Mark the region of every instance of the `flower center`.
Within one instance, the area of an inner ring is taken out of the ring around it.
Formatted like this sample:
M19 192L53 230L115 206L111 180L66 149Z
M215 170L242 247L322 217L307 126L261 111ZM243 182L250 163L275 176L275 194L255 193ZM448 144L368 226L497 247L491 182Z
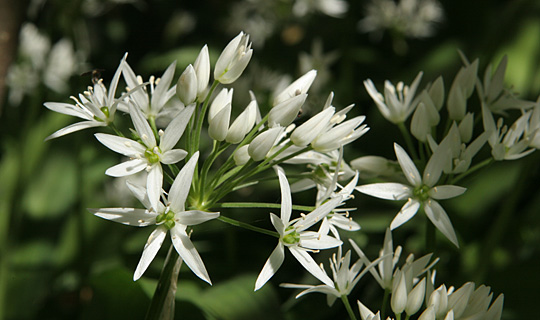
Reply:
M175 226L174 213L168 209L167 209L165 213L159 214L156 218L156 223L158 224L162 224L169 230Z
M429 193L430 187L429 187L426 185L422 185L420 186L415 188L413 192L414 197L419 200L422 201L426 201L430 198Z
M300 235L295 229L293 226L290 226L286 228L285 232L287 233L282 239L283 242L287 245L293 245L299 243L300 239ZM292 230L294 231L289 231Z
M156 154L156 151L160 152L158 148L153 149L155 150L149 149L147 149L144 154L149 163L152 164L158 163L160 160L160 158L158 154Z

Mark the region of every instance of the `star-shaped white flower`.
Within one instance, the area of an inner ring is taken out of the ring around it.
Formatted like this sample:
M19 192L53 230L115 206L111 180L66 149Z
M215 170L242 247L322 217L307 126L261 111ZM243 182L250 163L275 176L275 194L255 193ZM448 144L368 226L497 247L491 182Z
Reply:
M118 177L130 175L146 169L148 173L147 187L150 200L154 199L158 201L163 181L163 173L161 164L173 164L183 159L188 154L185 150L173 148L181 137L190 119L194 109L194 105L186 107L180 113L169 125L163 133L158 145L153 132L150 126L139 108L131 104L129 108L132 120L141 142L126 138L113 135L99 133L95 135L97 139L107 147L116 152L125 155L131 159L107 169L106 174L111 176ZM151 203L155 207L156 203Z
M112 208L88 209L94 214L99 217L124 224L141 227L152 225L157 225L156 229L151 233L145 246L140 260L134 274L134 280L138 280L146 270L158 252L169 230L172 242L176 250L182 259L197 276L211 285L211 282L203 262L186 231L187 226L193 226L219 217L219 213L207 212L196 210L190 210L186 211L185 204L190 188L195 167L199 156L197 151L181 170L172 185L168 194L168 200L165 205L158 199L151 199L151 194L161 196L161 185L156 192L146 192L145 188L130 184L128 185L133 194L145 205L146 209L126 208Z
M93 87L88 87L88 91L85 91L84 94L80 94L78 99L72 96L71 99L75 101L74 106L73 104L54 102L47 102L43 105L49 109L56 112L80 118L86 120L69 125L55 132L46 138L46 140L52 139L81 130L94 127L108 126L114 120L114 116L119 103L123 99L131 93L126 93L118 99L115 98L118 82L123 68L123 64L127 56L127 53L122 60L114 75L108 90L104 85L101 79L95 83Z
M442 148L437 148L427 164L422 177L412 160L401 146L394 144L394 147L398 162L406 178L410 185L406 185L401 183L376 183L357 187L357 190L365 194L384 199L393 200L408 200L393 220L390 226L392 230L400 226L412 218L418 211L422 207L427 216L438 229L453 243L459 247L457 237L450 220L444 209L436 200L447 199L462 195L466 190L466 188L450 185L445 185L435 186L439 179L446 160L449 156L449 150Z
M284 172L281 168L277 168L277 172L280 184L282 200L281 205L281 218L274 214L270 213L272 223L280 235L278 244L265 264L256 281L255 290L260 289L275 273L284 261L285 246L308 272L330 287L334 287L334 283L322 269L317 264L308 252L331 248L341 245L341 241L328 235L329 227L327 220L323 219L331 211L342 202L341 196L332 199L308 214L296 219L290 220L292 209L292 203L290 187ZM321 220L323 221L318 232L310 231L305 231Z

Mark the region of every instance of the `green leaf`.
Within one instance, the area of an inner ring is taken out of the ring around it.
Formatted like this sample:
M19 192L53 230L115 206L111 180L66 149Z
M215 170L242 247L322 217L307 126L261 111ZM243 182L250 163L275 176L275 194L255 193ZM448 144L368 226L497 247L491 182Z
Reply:
M22 207L31 217L36 219L55 218L59 216L72 206L76 200L78 188L77 183L77 169L74 160L67 155L58 152L47 158L41 169L33 179L32 183L28 185L22 199Z

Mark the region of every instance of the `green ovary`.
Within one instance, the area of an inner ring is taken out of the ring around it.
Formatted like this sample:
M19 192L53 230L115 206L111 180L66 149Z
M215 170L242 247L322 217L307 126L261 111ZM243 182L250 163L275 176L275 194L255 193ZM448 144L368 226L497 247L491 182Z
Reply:
M169 230L175 226L174 214L172 211L168 211L165 213L163 213L157 216L156 219L157 224L162 224Z
M159 162L160 160L159 155L158 155L152 151L154 150L148 149L147 149L144 154L146 158L149 162L150 164L154 164Z
M432 189L426 185L422 185L420 186L415 188L413 192L414 197L419 200L421 201L425 201L429 199L430 198L429 194L429 190Z
M295 230L291 232L288 232L293 229L295 228L291 226L287 228L286 228L285 232L287 233L282 239L283 243L284 243L287 245L293 245L299 243L300 239L300 234Z

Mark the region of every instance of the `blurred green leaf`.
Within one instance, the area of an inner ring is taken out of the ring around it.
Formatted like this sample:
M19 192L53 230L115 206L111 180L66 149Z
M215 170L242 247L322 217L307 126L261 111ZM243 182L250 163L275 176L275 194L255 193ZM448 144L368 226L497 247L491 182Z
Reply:
M32 218L39 219L49 219L58 217L68 209L76 200L78 188L77 183L77 168L73 159L69 155L58 152L49 156L43 165L34 177L26 190L22 198L22 206Z

